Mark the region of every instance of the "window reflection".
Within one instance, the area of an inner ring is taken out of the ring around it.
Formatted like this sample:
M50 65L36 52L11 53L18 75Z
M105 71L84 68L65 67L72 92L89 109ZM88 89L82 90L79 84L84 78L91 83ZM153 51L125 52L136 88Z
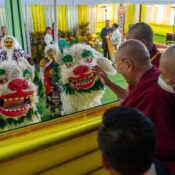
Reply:
M32 123L51 119L55 117L60 117L67 114L76 112L111 102L116 100L117 98L113 92L107 88L105 90L97 75L93 71L93 67L96 63L106 72L110 73L114 72L112 65L109 60L103 58L102 41L100 36L101 30L105 25L105 19L110 19L110 27L114 23L119 23L119 10L120 4L75 5L77 6L59 4L55 7L51 0L41 1L34 1L22 0L18 7L13 7L18 9L22 15L16 13L13 17L13 22L8 12L9 5L5 5L5 1L0 0L0 27L5 27L7 29L5 35L2 28L0 38L7 34L15 37L19 43L19 47L9 46L13 51L8 51L8 39L0 43L6 45L6 49L1 48L0 55L1 62L0 65L0 92L1 96L0 101L1 109L5 109L3 115L1 110L0 124L1 128L9 129ZM143 5L140 17L140 5L128 4L124 4L124 8L126 12L125 17L125 21L123 24L125 34L130 26L140 20L150 24L155 34L155 42L165 43L165 36L167 32L173 32L174 10L169 8L173 5ZM117 75L109 75L110 79L123 87L128 87L122 76L118 73ZM16 94L18 89L26 87L36 95L26 95L27 89L22 89L25 93L15 96L12 94ZM20 113L20 107L25 108L26 105L30 105L26 113ZM58 36L54 39L55 27L58 32ZM57 17L55 22L54 11L56 7L57 13ZM20 117L20 125L16 124ZM20 79L20 82L15 82L15 79ZM17 114L11 114L15 109ZM161 24L162 30L157 29ZM13 60L10 62L5 62L4 60ZM56 39L56 46L53 44ZM77 43L87 45L77 45ZM112 52L117 52L113 48ZM111 61L115 61L113 57ZM37 105L37 97L39 102ZM112 45L107 46L112 48ZM13 96L8 96L9 93ZM20 16L20 19L16 19Z

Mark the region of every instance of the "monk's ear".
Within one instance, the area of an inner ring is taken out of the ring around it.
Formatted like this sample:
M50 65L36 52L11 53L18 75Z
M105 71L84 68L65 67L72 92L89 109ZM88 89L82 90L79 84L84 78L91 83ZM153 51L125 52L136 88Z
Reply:
M103 153L102 154L102 161L104 168L108 170L108 169L112 168L111 167L107 159Z
M126 62L127 67L127 71L130 72L133 70L134 66L133 62L129 59L127 59Z
M146 40L142 39L141 41L147 48L148 46L148 42Z

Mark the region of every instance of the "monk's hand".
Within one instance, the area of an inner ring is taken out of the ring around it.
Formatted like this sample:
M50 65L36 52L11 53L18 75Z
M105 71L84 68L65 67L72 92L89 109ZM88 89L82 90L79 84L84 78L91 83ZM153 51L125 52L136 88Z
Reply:
M97 75L103 84L107 85L107 87L110 83L110 81L106 73L97 65L96 64L93 68L93 70Z

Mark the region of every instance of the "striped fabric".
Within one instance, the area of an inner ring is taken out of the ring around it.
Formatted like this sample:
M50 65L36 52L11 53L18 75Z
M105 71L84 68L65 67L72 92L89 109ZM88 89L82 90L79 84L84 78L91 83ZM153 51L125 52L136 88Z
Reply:
M175 2L175 0L56 0L58 5L60 4L61 6L61 4L68 5L78 5L87 4L92 5L101 4L118 3L126 3L143 4L174 4ZM52 5L54 4L54 0L43 0L45 1L39 0L23 0L26 5L37 4L39 4L43 3L45 5ZM4 0L0 0L0 4L1 2L1 1L3 2Z

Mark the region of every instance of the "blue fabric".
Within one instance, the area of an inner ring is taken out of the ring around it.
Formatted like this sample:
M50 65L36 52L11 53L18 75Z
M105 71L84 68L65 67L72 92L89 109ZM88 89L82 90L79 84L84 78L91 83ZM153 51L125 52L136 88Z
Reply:
M154 162L157 175L170 175L170 174L167 169L163 164L162 162L156 159L155 162Z
M102 29L101 34L102 42L102 46L103 50L107 50L107 43L106 38L105 38L107 34L110 34L108 33L113 31L112 30L111 28L106 28L106 27Z
M67 47L67 43L65 39L59 39L58 42L58 46L61 53L63 53L63 49Z

